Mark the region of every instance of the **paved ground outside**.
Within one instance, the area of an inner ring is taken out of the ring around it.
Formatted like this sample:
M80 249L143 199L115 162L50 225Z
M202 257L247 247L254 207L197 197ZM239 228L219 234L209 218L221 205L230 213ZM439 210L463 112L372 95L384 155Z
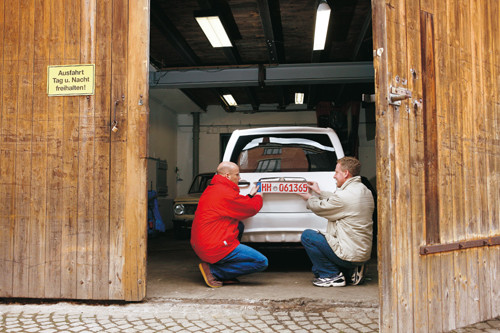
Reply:
M165 235L148 241L148 275L147 296L143 303L48 301L0 299L0 332L210 332L277 332L281 333L294 332L378 332L378 320L379 312L376 258L369 262L366 284L360 286L349 286L341 288L318 288L311 285L310 263L301 249L262 249L269 259L270 265L268 271L240 278L241 284L216 289L206 288L197 267L198 260L186 241L179 241ZM500 332L500 317L495 320L488 321L454 331L456 333L489 332Z
M327 311L310 311L305 309L285 310L277 308L248 305L231 305L215 304L150 302L146 304L134 304L105 306L72 304L63 302L58 304L0 305L0 332L162 332L304 332L378 332L378 309L368 308L338 308Z
M114 304L110 305L63 302L37 304L31 303L0 303L0 332L41 332L45 333L60 332L175 332L183 333L196 332L278 332L282 333L357 332L378 332L378 308L336 307L322 310L299 305L292 309L274 304L259 305L225 304L206 304L195 302L176 302L151 301L140 304ZM490 332L500 332L500 318L452 331L456 333Z

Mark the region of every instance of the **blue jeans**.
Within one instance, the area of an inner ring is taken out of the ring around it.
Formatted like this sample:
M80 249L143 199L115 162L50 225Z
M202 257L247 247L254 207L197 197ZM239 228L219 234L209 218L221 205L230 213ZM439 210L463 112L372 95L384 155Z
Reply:
M346 277L346 278L351 276L353 269L362 263L355 263L343 260L338 257L331 248L324 235L315 230L307 229L302 234L301 241L313 265L312 267L312 271L315 277L327 278L335 277L342 271Z
M211 274L218 280L228 280L236 278L238 276L263 271L268 267L268 259L263 254L252 248L243 244L239 244L232 252L222 259L215 263L210 265Z

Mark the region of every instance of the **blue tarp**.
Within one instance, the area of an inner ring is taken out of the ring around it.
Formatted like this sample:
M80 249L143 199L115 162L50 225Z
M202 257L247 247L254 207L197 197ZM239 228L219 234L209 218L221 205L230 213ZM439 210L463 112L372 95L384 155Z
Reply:
M148 193L148 235L152 235L156 232L165 232L166 227L161 217L158 206L157 193L153 190L149 190Z

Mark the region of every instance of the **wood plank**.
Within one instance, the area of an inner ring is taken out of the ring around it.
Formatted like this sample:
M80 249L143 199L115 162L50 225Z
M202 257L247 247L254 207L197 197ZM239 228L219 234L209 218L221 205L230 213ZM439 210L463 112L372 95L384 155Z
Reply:
M422 81L420 37L420 11L418 2L411 1L407 3L407 48L408 67L412 71L408 73L409 90L413 92L410 105L409 122L409 163L411 167L410 174L411 220L411 236L410 257L412 265L413 315L413 332L428 332L429 320L427 308L427 281L428 269L427 258L423 258L414 250L425 243L424 228L423 221L425 220L424 213L424 150L423 143L424 139L422 109Z
M3 215L1 219L0 240L1 263L0 276L0 294L8 296L13 294L14 235L16 218L15 194L16 150L16 143L18 108L17 100L18 96L19 68L18 62L19 50L18 40L19 36L19 4L14 1L6 1L4 9L5 20L4 24L2 90L2 100L0 138L0 172L2 176L0 180L0 211Z
M472 15L478 18L473 21L478 23L472 32L476 35L474 47L477 47L476 54L477 61L475 67L475 82L473 88L473 92L476 97L475 105L481 106L476 109L475 125L476 135L476 146L478 150L478 158L475 162L476 168L480 174L477 184L478 188L478 198L477 196L480 217L479 232L480 236L487 236L489 231L489 209L488 205L489 183L488 181L490 177L489 170L489 142L491 142L494 129L490 127L490 116L493 112L491 99L493 94L491 77L489 75L492 53L491 30L489 1L481 1L479 2L472 2L473 10Z
M70 200L64 200L62 211L62 229L61 240L62 244L61 253L61 297L66 298L73 299L77 297L76 255L77 251L77 200L73 200L78 197L78 173L79 151L79 99L85 98L77 96L71 97L64 97L64 126L62 146L63 154L62 160L63 164L64 184L62 192L63 198L73 198ZM73 17L76 19L66 22L65 28L65 37L64 58L66 64L80 64L80 3L77 1L64 1L66 17Z
M453 253L449 252L440 254L440 268L439 268L441 279L442 314L441 326L443 332L447 332L456 328L456 319L455 290L454 273L455 269L454 264L454 257Z
M93 289L93 299L108 299L109 281L109 223L110 159L110 120L111 108L110 96L111 74L111 48L112 2L98 2L96 12L98 13L96 25L97 32L96 55L96 77L95 142L94 159L95 163L94 182L94 238Z
M471 109L473 116L469 119L472 123L473 151L474 171L476 175L473 196L475 202L473 214L476 218L477 224L474 228L474 238L480 237L483 233L487 234L486 226L487 222L487 185L485 182L487 160L486 155L486 135L484 130L486 117L485 111L486 107L484 98L486 87L483 81L483 73L482 69L484 66L482 29L483 25L487 20L482 13L482 9L486 3L483 2L471 1L471 24L470 32L471 34L472 77L471 82L473 95ZM488 318L491 306L488 295L490 291L486 275L488 270L482 263L484 253L483 249L473 249L470 253L471 259L469 262L470 271L468 273L477 278L471 279L469 299L473 302L473 308L477 313L477 320L479 321Z
M95 126L94 122L95 102L95 96L90 96L80 99L80 119L79 124L80 144L79 148L78 197L78 218L77 226L78 230L77 243L77 297L81 299L92 299L93 283L92 279L93 257L93 238L94 222L93 218L94 214L93 200L89 199L94 197L94 172ZM95 32L96 0L81 2L81 21L84 22L81 26L81 52L80 59L82 64L90 64L95 63L95 47L96 39Z
M461 8L461 18L464 23L463 30L461 30L461 67L465 89L463 90L465 99L462 105L464 118L464 165L466 210L466 224L465 235L466 239L473 239L478 236L480 219L479 204L477 199L478 189L476 185L476 181L469 181L477 178L474 161L477 156L475 121L475 116L474 111L477 107L474 100L475 68L478 59L475 53L475 48L474 44L477 40L473 36L472 29L475 29L475 19L472 14L472 1L468 0L460 4ZM467 323L476 322L480 321L479 308L479 297L477 279L472 277L478 273L478 253L476 249L466 251L467 269L463 273L467 278Z
M110 107L113 111L112 119L118 121L118 131L111 134L110 166L111 170L110 181L110 256L111 260L109 270L109 293L110 299L124 299L123 283L125 236L125 180L123 176L126 172L126 160L127 116L128 104L126 99L128 82L127 75L127 52L128 46L127 42L128 30L128 3L121 1L113 1L112 36L112 74ZM115 101L119 102L115 109Z
M47 175L46 171L47 157L48 104L48 98L46 92L46 74L49 61L50 8L46 1L35 0L35 45L38 45L35 49L33 105L36 106L36 112L33 112L33 132L31 182L31 213L30 236L29 297L45 297L45 277L44 270L46 250L45 243L46 217Z
M493 84L492 92L494 92L493 99L492 122L493 132L492 149L494 153L490 156L494 159L491 163L493 170L490 171L493 175L497 175L493 178L492 187L495 191L491 197L493 206L490 227L490 235L496 235L500 234L500 208L497 206L500 201L500 194L498 189L500 188L500 131L497 130L500 126L500 92L500 61L498 57L500 53L500 34L496 33L492 35L492 49L491 55L492 69L490 79ZM500 246L495 246L490 248L490 264L491 288L492 307L491 311L493 316L500 316L500 302L497 301L500 299ZM498 20L500 13L500 5L498 1L490 0L491 31L500 31L500 20Z
M438 134L436 90L436 73L434 37L434 18L431 13L421 12L422 73L423 87L423 105L424 141L425 181L425 214L426 240L427 244L435 244L440 243L439 228L438 169Z
M392 106L389 111L393 113L394 142L393 147L394 153L393 158L395 189L394 195L393 222L395 226L393 230L393 242L397 255L394 256L396 269L392 278L397 291L397 323L398 331L412 332L414 326L413 315L413 303L412 271L410 247L411 237L407 236L411 234L411 199L409 195L410 191L410 165L409 160L410 156L409 147L409 113L411 100L407 99L401 102L401 106ZM394 8L387 17L393 28L389 33L388 40L390 44L389 48L391 52L389 61L392 65L389 71L393 75L390 79L392 87L408 89L409 72L407 60L408 16L412 13L407 11L409 6L408 1L393 2Z
M500 210L498 203L500 200L499 194L500 182L500 173L498 161L500 154L500 137L498 129L498 119L500 112L500 103L498 103L500 97L498 76L500 78L500 60L496 52L500 52L500 34L489 33L492 31L500 31L500 20L497 19L500 14L500 6L498 1L491 0L487 1L488 7L485 8L486 12L487 22L483 30L483 35L485 40L484 47L484 54L486 54L485 65L484 69L485 73L484 77L486 89L485 101L487 110L486 115L487 119L486 123L487 127L486 131L487 135L487 168L486 175L488 206L488 214L486 226L482 225L482 232L486 231L491 235L500 234Z
M462 89L461 80L452 80L449 85L450 93L450 98L448 110L451 122L450 126L454 129L450 136L451 167L450 167L453 191L451 192L453 212L452 213L452 224L454 239L456 242L464 233L465 217L464 183L462 133L463 129L462 114L463 110L461 106L463 93ZM453 265L452 280L453 284L447 284L445 291L448 289L451 294L449 311L453 309L450 305L454 305L454 311L450 313L443 327L456 328L458 324L456 319L464 315L466 311L466 305L463 301L464 295L463 275L461 269L463 265L462 260L462 256L455 253L453 256ZM460 66L459 27L460 21L458 5L448 2L446 7L447 15L447 42L448 48L447 57L450 59L448 63L450 73L450 77L460 77Z
M391 236L392 218L392 199L394 188L392 173L391 145L393 141L392 118L392 112L389 112L388 97L388 90L389 82L388 73L389 59L387 39L388 38L387 13L390 9L385 0L376 0L372 2L373 24L373 46L376 51L374 58L376 111L376 144L378 208L378 243L377 247L378 255L378 272L386 272L386 274L379 274L379 288L380 310L379 330L385 332L394 331L398 328L396 323L397 315L393 300L397 292L392 285L392 279L394 266L392 255L392 240Z
M435 41L436 71L436 94L438 138L439 145L438 168L438 175L439 225L439 238L441 243L452 242L455 238L455 226L453 216L453 197L449 194L454 192L454 171L451 167L452 163L452 139L454 128L451 124L453 123L453 100L450 82L456 81L450 70L452 66L449 53L448 40L449 30L446 2L435 1L435 29L437 37ZM437 296L441 298L441 311L442 318L434 318L442 323L435 328L445 331L449 331L455 328L455 305L454 262L452 253L442 253L439 258L441 288L440 289L441 295ZM436 279L437 272L433 272L431 278Z
M451 93L449 82L455 79L449 73L450 63L446 37L448 34L448 29L446 7L446 2L441 1L437 1L435 12L435 34L434 53L435 57L436 101L436 111L437 139L436 147L437 149L437 187L439 218L439 237L440 243L448 243L454 241L454 233L452 217L453 203L452 197L449 195L453 190L452 171L450 170L451 162L451 137L453 129L450 125L452 121L450 109Z
M123 281L126 300L135 301L142 300L145 296L146 279L147 225L147 190L146 169L148 117L149 116L148 97L149 40L148 36L149 26L149 1L145 0L129 1L129 18L127 67L128 77L128 112L127 153L125 221L126 226L125 243L125 263Z
M490 234L500 234L500 209L497 204L500 200L500 131L497 131L500 127L500 93L500 82L498 78L500 77L500 60L498 56L500 53L500 34L496 33L492 35L492 69L490 79L493 84L492 92L494 92L493 99L492 125L493 131L492 149L494 153L491 156L494 162L489 162L493 169L489 171L495 176L492 183L493 193L491 197L493 207L490 228ZM500 246L495 246L490 248L490 264L491 288L492 308L492 316L500 316L500 283ZM500 3L495 0L490 0L490 10L492 31L500 32L500 20L497 19L500 15Z
M432 13L421 11L420 16L421 45L422 51L421 62L422 60L423 114L425 181L425 238L427 244L439 243L440 239L439 231L440 215L439 217L438 176L438 137L436 75L435 28L436 19ZM428 301L429 331L434 332L438 332L442 331L441 286L441 273L439 268L441 265L441 256L437 255L428 259L428 273L427 277L428 285Z
M25 24L20 25L19 59L19 73L20 77L18 91L18 104L16 162L16 194L15 199L16 203L14 241L14 256L13 279L14 283L13 294L17 297L28 297L29 277L28 273L29 263L29 240L30 214L31 180L31 156L33 97L34 29L34 0L22 0L20 4L19 20Z
M490 253L489 257L490 263L490 269L491 283L492 287L491 294L492 299L496 301L492 302L492 316L496 317L500 315L500 302L497 302L500 298L500 246L490 247Z
M47 173L47 226L45 238L46 250L45 279L52 282L45 285L45 296L49 298L61 298L61 263L63 198L61 195L63 188L63 153L62 144L64 128L63 115L63 99L66 97L49 97L48 106L49 110L48 119L47 146L47 163L46 167ZM50 25L50 41L49 64L54 65L59 65L63 63L65 32L64 30L65 14L62 2L54 1L50 1L50 7L51 16ZM59 19L52 19L55 17Z
M500 34L494 34L492 53L492 67L491 80L493 83L494 98L493 113L494 118L492 122L494 137L493 142L492 140L494 155L494 165L493 169L496 176L493 180L494 195L492 197L492 201L495 208L491 226L490 233L499 235L500 231L500 208L497 204L500 200L500 191L497 190L500 188L500 131L496 130L500 127L500 103L498 102L500 99L500 82L498 79L500 76L500 60L497 55L500 54ZM500 14L500 3L496 1L492 0L489 2L491 3L492 31L500 31L500 20L497 19Z
M478 50L476 51L479 58L476 67L476 81L474 94L478 97L476 103L480 103L480 107L476 108L477 112L476 123L476 144L478 151L478 157L475 162L476 166L476 170L479 174L477 185L478 187L478 205L481 221L478 229L481 236L488 236L489 234L491 219L491 210L496 209L490 206L491 186L490 182L491 172L489 163L491 154L490 143L495 129L489 126L492 122L491 115L493 110L491 100L493 94L491 78L489 74L490 69L492 44L491 39L491 19L490 14L489 1L481 1L480 3L473 2L473 14L480 19L474 21L477 22L477 40ZM492 302L497 301L491 298L491 290L490 261L494 259L489 257L490 250L481 248L477 250L478 256L479 317L483 320L492 318Z
M399 249L398 236L399 223L398 216L398 206L395 204L398 196L398 182L396 171L397 169L395 153L398 136L398 131L394 125L399 114L399 110L393 106L389 106L387 112L391 114L391 130L388 134L389 144L388 150L391 168L390 169L390 183L391 189L390 194L391 206L389 218L390 224L389 232L387 236L390 240L391 248ZM398 72L399 68L397 67L399 55L396 51L399 42L398 33L399 29L405 22L401 20L399 1L391 1L387 8L386 21L387 19L387 41L388 63L385 70L393 74L388 79L387 85L385 89L389 89L389 84L394 86L395 77L400 75ZM392 255L387 259L391 260L390 283L389 288L395 290L390 300L394 312L391 325L395 331L400 331L400 319L402 318L399 300L400 284L399 274L401 266L401 262L399 256L399 250L396 255Z

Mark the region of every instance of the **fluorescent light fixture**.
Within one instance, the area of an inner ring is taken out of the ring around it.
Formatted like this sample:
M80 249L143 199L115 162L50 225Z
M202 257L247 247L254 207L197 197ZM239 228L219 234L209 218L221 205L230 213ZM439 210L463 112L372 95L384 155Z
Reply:
M211 44L214 48L221 47L232 47L231 42L218 16L207 16L203 17L195 17L198 23L207 37Z
M226 101L229 105L230 106L237 106L237 104L235 100L231 94L224 94L223 96Z
M295 104L303 104L304 100L304 93L297 92L296 94L295 92Z
M314 44L313 49L314 51L319 50L323 50L325 46L327 32L328 30L328 25L330 17L331 10L329 6L326 2L327 1L323 1L319 4L316 15L316 20L314 38Z

